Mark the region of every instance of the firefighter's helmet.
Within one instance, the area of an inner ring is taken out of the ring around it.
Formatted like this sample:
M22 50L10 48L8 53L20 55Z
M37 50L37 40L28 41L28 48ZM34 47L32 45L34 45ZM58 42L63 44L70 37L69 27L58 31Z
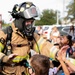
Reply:
M11 13L12 17L17 19L18 18L30 19L33 18L34 19L38 17L39 15L39 11L37 7L31 2L24 2L22 3L18 5L19 4L14 5L13 9Z

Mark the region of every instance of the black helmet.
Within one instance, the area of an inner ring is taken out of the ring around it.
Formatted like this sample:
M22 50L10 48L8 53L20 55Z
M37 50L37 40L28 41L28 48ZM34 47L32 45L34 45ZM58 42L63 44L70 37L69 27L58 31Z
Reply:
M18 29L23 35L28 37L29 39L32 38L34 33L35 29L33 26L35 18L36 19L38 19L39 15L39 11L37 7L31 2L24 2L22 3L18 5L19 4L14 5L13 9L11 13L12 17L15 18L14 23L15 25ZM33 20L31 24L27 25L24 24L29 20Z
M34 19L39 16L39 11L37 7L31 2L24 2L22 3L18 5L19 4L14 5L13 9L11 13L12 17L17 19L18 18L30 19L33 18Z

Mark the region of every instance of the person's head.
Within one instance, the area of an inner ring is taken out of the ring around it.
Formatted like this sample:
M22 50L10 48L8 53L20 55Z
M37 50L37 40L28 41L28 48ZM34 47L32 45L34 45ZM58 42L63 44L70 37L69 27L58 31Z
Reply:
M39 31L43 28L41 26L37 26L36 29L37 30Z
M58 29L55 25L52 29L52 31L56 32L57 30L58 32Z
M37 26L35 32L39 34L39 35L42 34L42 26Z
M11 13L12 17L16 20L14 22L16 27L17 27L20 32L23 32L21 33L25 36L26 34L27 37L32 36L35 29L34 29L33 25L36 18L39 17L39 11L35 5L31 2L24 2L22 3L18 5L19 4L14 5L14 6Z
M37 54L33 56L32 56L30 60L30 64L35 71L33 74L31 74L33 72L29 71L30 74L33 75L48 75L49 70L50 66L50 63L49 58L43 55L39 55ZM30 70L31 70L31 69L30 68Z
M64 35L64 37L63 35L61 41L62 45L69 45L71 48L72 44L72 36L68 35Z

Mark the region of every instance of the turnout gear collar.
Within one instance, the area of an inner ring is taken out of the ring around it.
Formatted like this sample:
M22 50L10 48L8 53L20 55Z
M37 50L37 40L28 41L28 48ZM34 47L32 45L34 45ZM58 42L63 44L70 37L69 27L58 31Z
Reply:
M16 29L17 27L18 29L21 33L22 33L25 38L25 36L29 39L27 40L31 40L29 41L33 40L34 33L35 29L35 27L33 27L33 24L34 20L32 19L30 20L33 20L31 24L26 26L25 23L25 22L29 20L25 20L21 18L17 19L14 20L14 21Z

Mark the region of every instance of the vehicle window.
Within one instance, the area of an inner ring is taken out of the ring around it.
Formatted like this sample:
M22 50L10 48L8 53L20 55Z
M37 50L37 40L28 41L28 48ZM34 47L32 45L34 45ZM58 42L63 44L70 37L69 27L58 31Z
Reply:
M42 30L48 30L49 28L50 27L46 27Z

